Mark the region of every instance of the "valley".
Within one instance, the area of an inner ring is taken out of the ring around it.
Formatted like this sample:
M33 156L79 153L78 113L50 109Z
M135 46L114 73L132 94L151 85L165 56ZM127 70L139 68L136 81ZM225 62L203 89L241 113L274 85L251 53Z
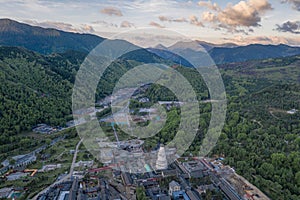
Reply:
M183 155L166 170L151 172L155 167L150 165L150 159L140 167L144 173L137 175L129 172L130 166L125 173L120 162L102 162L83 145L74 125L72 109L72 92L77 73L88 51L104 39L97 36L63 32L57 30L34 27L5 19L0 21L0 134L0 150L1 172L0 187L12 190L23 195L18 199L38 199L38 193L41 199L53 199L61 188L66 187L69 195L78 193L80 184L84 194L114 198L128 199L155 194L168 195L168 187L172 180L179 184L186 195L206 199L241 199L256 187L262 195L268 197L260 199L296 200L300 198L300 111L300 48L283 45L273 45L221 46L206 46L220 71L226 91L227 101L227 113L224 127L216 145L206 158L199 158L200 147L208 131L214 99L210 99L209 91L201 75L178 56L173 55L172 59L165 59L166 53L161 50L143 49L129 53L115 60L105 72L97 87L95 98L96 111L85 121L76 125L80 126L90 119L97 120L105 132L105 139L109 139L117 149L121 145L128 145L125 141L133 141L140 138L128 135L121 129L122 123L113 123L109 99L117 82L123 74L137 66L149 63L162 63L177 71L189 81L195 91L199 103L200 117L196 137ZM156 135L143 139L142 145L131 147L140 152L157 152L161 146L166 145L173 140L179 128L181 109L177 98L170 90L157 84L148 84L140 87L127 105L131 115L141 127L147 126L153 118L156 124L161 121L151 107L158 102L166 111L166 124ZM231 190L231 183L224 179L226 172L238 177L245 183L242 189L237 187ZM35 159L19 166L13 166L20 155L33 155ZM200 178L188 171L187 162L201 168ZM16 180L7 179L10 174L19 173L24 174ZM189 53L193 51L181 44L174 47L181 48ZM73 38L80 41L79 47L68 40ZM34 131L39 124L45 132ZM235 198L230 196L237 190L241 190ZM29 171L38 169L37 173L30 176ZM45 166L50 167L50 171L41 171ZM99 141L103 146L108 145L105 140ZM215 166L210 166L219 161L220 169ZM178 139L183 142L189 138L182 137ZM108 151L107 156L113 161L113 157ZM252 189L244 189L252 183ZM193 117L193 109L188 113ZM201 188L207 192L203 193L199 192ZM37 36L31 33L38 31ZM45 46L44 41L50 46Z

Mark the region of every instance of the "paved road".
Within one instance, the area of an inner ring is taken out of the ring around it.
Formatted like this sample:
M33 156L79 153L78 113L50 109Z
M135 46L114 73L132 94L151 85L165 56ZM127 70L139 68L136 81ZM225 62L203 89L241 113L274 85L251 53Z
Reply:
M53 183L49 186L40 192L35 196L31 199L33 200L37 200L38 196L42 194L47 192L50 188L55 186L55 185L63 182L66 181L71 178L71 177L73 173L76 161L78 150L80 146L81 142L82 144L83 139L82 139L77 143L73 158L68 175L67 175L61 179Z
M70 177L73 173L76 161L78 150L80 146L81 142L82 144L83 139L82 139L77 143L76 147L72 162L70 169L69 175Z

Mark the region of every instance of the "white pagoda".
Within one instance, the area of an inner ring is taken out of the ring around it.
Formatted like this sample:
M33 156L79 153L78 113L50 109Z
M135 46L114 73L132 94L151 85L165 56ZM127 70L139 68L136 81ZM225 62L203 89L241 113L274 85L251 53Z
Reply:
M159 170L163 170L168 168L168 163L167 161L165 149L163 145L161 145L158 152L158 155L156 163L156 169Z

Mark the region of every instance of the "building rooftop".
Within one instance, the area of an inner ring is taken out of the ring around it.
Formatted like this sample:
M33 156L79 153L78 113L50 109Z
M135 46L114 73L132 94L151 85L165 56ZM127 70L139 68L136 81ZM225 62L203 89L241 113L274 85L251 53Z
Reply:
M296 109L292 109L286 112L289 114L294 114L298 111Z
M169 187L174 187L179 186L181 185L177 182L173 180L173 182L172 180L169 184Z
M186 193L188 196L190 200L201 200L193 191L189 190L187 190Z

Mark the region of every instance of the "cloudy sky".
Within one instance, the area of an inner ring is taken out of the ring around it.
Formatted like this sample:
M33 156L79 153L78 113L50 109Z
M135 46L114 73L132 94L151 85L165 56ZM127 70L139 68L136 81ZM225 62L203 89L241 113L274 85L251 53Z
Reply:
M0 0L0 18L9 18L34 25L45 27L56 28L68 31L90 33L96 34L102 36L109 37L113 34L131 30L149 27L155 28L159 30L170 30L178 32L190 38L200 40L217 43L232 42L240 44L256 43L271 44L285 43L292 45L300 45L300 0L233 0L229 1L221 0L202 1L190 0L111 0L104 1L100 0Z

